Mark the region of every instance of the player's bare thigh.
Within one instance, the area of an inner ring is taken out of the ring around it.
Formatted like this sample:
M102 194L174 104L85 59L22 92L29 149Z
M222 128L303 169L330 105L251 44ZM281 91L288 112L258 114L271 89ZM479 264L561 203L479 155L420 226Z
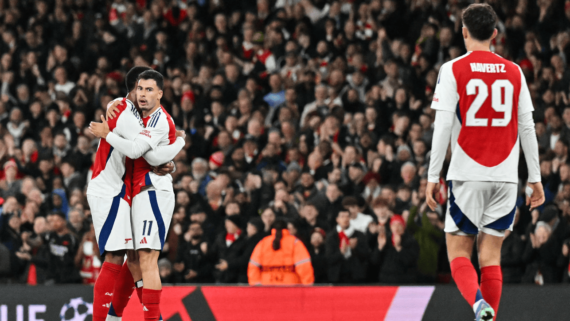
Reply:
M463 257L471 259L472 252L475 239L475 235L457 235L450 233L446 233L446 239L448 255L449 262L451 262L455 259L459 257Z

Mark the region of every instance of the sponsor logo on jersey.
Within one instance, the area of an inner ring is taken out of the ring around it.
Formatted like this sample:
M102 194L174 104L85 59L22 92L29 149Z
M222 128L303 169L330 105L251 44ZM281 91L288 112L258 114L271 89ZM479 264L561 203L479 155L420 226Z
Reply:
M494 73L506 73L505 66L504 64L500 64L480 63L470 63L471 68L472 72Z
M146 130L142 130L140 133L140 134L148 137L148 138L152 138L150 132L151 131Z
M439 100L434 94L433 101L434 102L439 102Z
M106 292L105 295L108 296L113 296L113 293Z
M147 244L147 241L145 236L140 242L139 244Z
M133 239L131 238L126 238L125 240L125 244L126 244L131 240Z

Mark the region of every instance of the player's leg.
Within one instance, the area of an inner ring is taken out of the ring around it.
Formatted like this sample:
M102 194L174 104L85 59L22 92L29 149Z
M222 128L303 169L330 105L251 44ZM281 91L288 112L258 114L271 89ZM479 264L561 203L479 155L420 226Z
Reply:
M133 199L133 228L138 257L143 281L142 298L145 311L145 320L159 320L160 312L159 308L162 285L161 284L158 266L158 257L163 247L172 216L174 205L174 195L172 192L155 190L148 190L140 193Z
M121 270L118 276L115 281L114 290L111 307L109 309L106 321L118 321L122 320L123 312L130 299L135 288L135 284L133 276L131 273L129 263L128 265L128 260L122 265ZM127 251L127 257L128 257L130 252L131 254L135 250L131 250Z
M446 233L446 239L452 276L460 292L467 302L473 307L483 297L479 288L478 276L477 273L470 260L475 239L475 236L471 235L454 235L450 233Z
M483 215L489 192L488 187L484 182L468 182L454 181L449 183L449 201L448 212L446 217L445 228L448 251L448 255L453 279L465 300L471 305L476 315L476 320L481 320L481 315L490 320L494 314L491 310L488 317L487 312L490 308L483 298L479 285L478 275L470 260L472 254L475 238L479 231L478 226Z
M120 272L124 257L124 248L121 244L125 241L120 242L122 223L116 218L119 211L118 200L115 198L106 198L88 195L88 200L92 214L94 227L96 236L101 254L104 258L100 273L94 285L93 321L105 321L112 300L114 289L114 283Z
M504 237L500 236L491 235L481 232L478 237L478 246L479 262L481 273L481 283L480 287L482 295L494 310L496 315L498 311L502 290L502 273L500 265L501 249Z
M143 286L142 273L140 268L140 264L138 255L137 251L127 251L127 263L135 284L135 287L139 301L142 305L142 290Z
M157 262L160 252L156 250L148 249L142 249L138 251L140 264L142 275L144 281L142 293L142 297L144 309L144 313L145 321L150 321L159 320L160 314L160 301L162 286Z

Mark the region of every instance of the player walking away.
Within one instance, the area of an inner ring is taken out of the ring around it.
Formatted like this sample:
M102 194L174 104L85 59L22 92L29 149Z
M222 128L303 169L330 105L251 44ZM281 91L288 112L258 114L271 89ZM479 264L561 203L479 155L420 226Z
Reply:
M533 107L526 81L519 66L491 52L490 43L497 33L496 27L497 17L491 6L484 4L471 4L462 14L464 42L469 53L442 65L431 108L437 111L426 194L428 204L433 211L437 205L433 197L450 140L452 154L447 179L449 186L449 201L445 225L448 253L452 275L462 295L473 308L477 320L493 320L498 310L502 287L502 275L500 267L500 255L505 230L512 230L517 194L519 150L519 138L524 152L529 174L528 185L533 191L527 202L534 208L545 202L539 167L537 142L532 115ZM478 284L478 276L470 260L476 235L477 240L479 264L481 268L481 285Z
M109 126L102 117L103 123L92 123L90 128L95 135L106 139L112 146L130 158L135 159L133 175L133 232L134 243L138 255L144 283L142 292L145 320L158 320L160 313L159 307L161 292L161 282L157 263L159 254L164 245L166 234L170 224L175 202L171 175L159 176L152 172L150 164L143 158L138 158L148 151L175 142L177 134L184 137L184 131L176 131L172 118L160 104L160 100L162 96L163 78L161 74L155 71L149 70L140 74L137 90L137 100L142 113L145 129L139 132L135 140L127 140L109 131Z
M114 149L106 140L102 138L98 148L92 178L88 186L87 195L91 210L98 243L101 253L105 258L101 271L94 288L93 320L98 321L105 320L112 300L122 299L125 303L132 292L134 283L127 267L122 267L125 251L134 249L131 223L132 179L133 161L125 157L124 153ZM143 126L141 118L132 102L124 98L119 106L117 116L108 124L115 133L127 139L135 139L137 132L134 128L141 130ZM163 146L145 154L146 158L154 165L164 164L174 158L183 146L185 141L181 140L176 144ZM134 67L127 75L126 79L127 89L131 91L130 96L134 95L138 74L150 68L142 67ZM127 295L114 295L117 289L126 288Z

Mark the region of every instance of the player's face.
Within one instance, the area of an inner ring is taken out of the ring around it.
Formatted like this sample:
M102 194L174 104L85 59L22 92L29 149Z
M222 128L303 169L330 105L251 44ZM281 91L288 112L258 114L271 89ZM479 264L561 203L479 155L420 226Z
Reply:
M159 89L154 79L150 79L146 80L144 79L140 79L137 88L137 99L139 107L144 111L148 111L152 110L155 106L160 104L160 100L162 96L163 91Z

